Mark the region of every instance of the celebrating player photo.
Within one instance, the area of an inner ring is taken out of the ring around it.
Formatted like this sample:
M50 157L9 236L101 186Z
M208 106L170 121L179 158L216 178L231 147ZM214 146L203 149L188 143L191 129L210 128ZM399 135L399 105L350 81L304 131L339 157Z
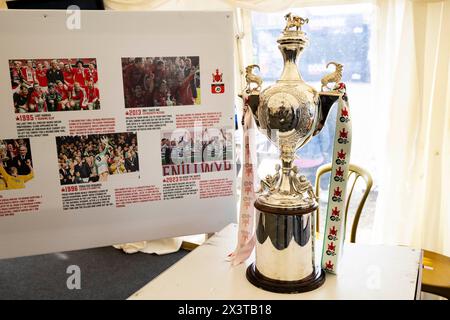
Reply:
M163 169L163 175L167 175L184 174L228 170L231 168L231 162L233 158L233 149L232 130L228 130L224 128L208 128L198 132L191 130L177 129L173 131L162 132L161 141L161 158Z
M90 58L85 58L69 59L66 58L62 59L15 59L9 61L12 93L15 113L57 112L62 111L96 110L100 109L100 97L98 87L98 76L96 59Z
M29 181L34 178L34 173L29 139L6 139L4 140L0 140L0 191L15 189L24 189Z
M122 67L125 103L125 108L163 107L168 106L176 106L197 105L201 104L200 91L199 57L190 56L192 57L148 57L122 58Z
M135 175L139 173L139 163L137 137L136 133L116 133L112 134L79 136L72 136L56 137L58 157L60 181L61 185L76 184L99 182L105 182L110 180L112 176L121 175L127 173L134 173Z

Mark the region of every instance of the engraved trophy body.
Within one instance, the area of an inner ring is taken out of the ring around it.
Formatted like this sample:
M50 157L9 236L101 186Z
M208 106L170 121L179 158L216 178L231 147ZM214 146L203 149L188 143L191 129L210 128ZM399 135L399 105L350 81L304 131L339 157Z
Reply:
M284 60L284 66L280 80L259 93L262 82L260 78L251 72L256 65L247 66L247 85L246 89L247 103L251 108L257 127L280 151L281 166L277 164L275 175L269 175L263 180L254 205L258 212L256 224L256 261L247 270L247 277L250 282L259 287L269 291L294 293L312 290L322 285L325 279L324 271L316 266L314 254L315 236L314 215L318 203L311 184L304 176L299 174L298 169L293 163L296 151L304 145L322 129L331 106L338 98L318 92L303 80L298 70L297 59L308 44L308 39L300 27L309 20L287 14L285 17L287 24L277 41Z

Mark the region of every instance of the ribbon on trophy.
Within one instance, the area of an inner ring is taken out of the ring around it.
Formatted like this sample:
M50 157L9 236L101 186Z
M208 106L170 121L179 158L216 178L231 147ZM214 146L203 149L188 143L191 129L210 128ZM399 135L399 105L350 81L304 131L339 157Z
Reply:
M256 159L254 158L256 153L253 149L255 145L255 131L253 127L253 119L252 112L248 104L248 95L243 92L242 97L244 102L243 109L242 123L243 135L243 165L240 202L238 236L238 242L235 251L228 256L233 266L244 262L251 254L255 246L255 236L254 232L255 214L255 209L253 204L256 198L255 191L255 170L254 165Z
M346 217L345 212L347 197L346 198L349 169L351 148L352 132L346 87L344 83L338 83L333 90L324 94L339 95L334 142L333 147L332 168L330 180L328 201L324 232L321 264L322 268L328 272L336 274L338 272L339 260L342 254L345 235L345 229Z

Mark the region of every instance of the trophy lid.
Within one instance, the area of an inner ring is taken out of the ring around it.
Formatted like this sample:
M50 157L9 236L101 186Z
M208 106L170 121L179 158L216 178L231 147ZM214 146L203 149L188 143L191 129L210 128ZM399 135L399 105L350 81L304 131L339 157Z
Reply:
M279 81L303 81L297 69L297 65L296 64L297 58L303 50L310 43L306 35L300 28L310 20L297 16L295 16L290 13L285 15L286 25L281 35L277 40L281 52L284 60L284 69Z
M300 31L292 30L285 30L277 40L277 41L280 45L289 44L297 44L303 47L303 48L309 45L309 40L305 33L303 31L299 30Z

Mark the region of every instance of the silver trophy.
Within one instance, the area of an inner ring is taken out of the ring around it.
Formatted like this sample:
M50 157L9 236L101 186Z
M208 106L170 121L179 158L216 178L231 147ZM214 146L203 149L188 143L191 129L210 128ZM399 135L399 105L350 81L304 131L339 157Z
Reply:
M252 72L257 65L251 65L246 68L246 76L247 86L243 95L251 109L258 129L280 150L281 166L277 164L275 174L266 176L261 185L254 205L258 212L256 226L256 260L247 270L247 277L250 282L259 287L269 291L294 293L314 290L325 282L325 273L315 264L314 251L315 229L314 216L318 203L311 184L305 176L301 175L293 163L296 151L310 141L323 127L331 107L338 98L337 94L330 91L320 93L303 80L298 70L296 61L302 51L308 44L308 40L301 28L308 20L287 13L286 18L286 27L277 41L284 60L284 67L280 79L273 85L260 92L262 80ZM332 80L341 80L330 78L323 83L324 87Z

